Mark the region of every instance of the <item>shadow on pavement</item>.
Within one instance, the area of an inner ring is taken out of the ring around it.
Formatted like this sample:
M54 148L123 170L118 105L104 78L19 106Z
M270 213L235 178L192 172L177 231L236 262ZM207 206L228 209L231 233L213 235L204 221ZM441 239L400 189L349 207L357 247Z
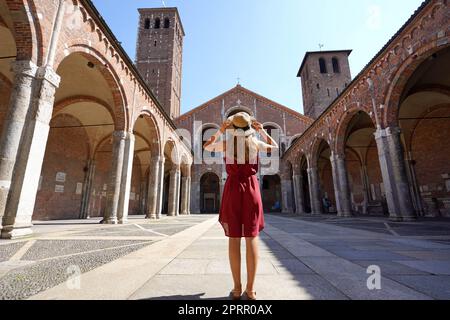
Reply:
M203 296L207 293L198 293L200 294L188 295L182 295L164 296L141 299L142 300L216 300L218 301L229 300L231 301L230 297L226 297L208 298L203 298Z

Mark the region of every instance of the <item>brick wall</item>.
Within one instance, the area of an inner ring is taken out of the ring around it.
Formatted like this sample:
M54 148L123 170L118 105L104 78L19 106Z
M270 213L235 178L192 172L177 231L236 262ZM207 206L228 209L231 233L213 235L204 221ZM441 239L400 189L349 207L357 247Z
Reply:
M37 195L33 219L39 220L54 219L75 219L79 218L82 193L76 193L78 183L84 184L86 160L88 159L89 145L88 137L84 129L80 128L65 128L63 129L51 129L47 145L41 176L41 181L40 188ZM52 120L51 127L74 126L80 125L79 121L71 116L67 115L59 115Z

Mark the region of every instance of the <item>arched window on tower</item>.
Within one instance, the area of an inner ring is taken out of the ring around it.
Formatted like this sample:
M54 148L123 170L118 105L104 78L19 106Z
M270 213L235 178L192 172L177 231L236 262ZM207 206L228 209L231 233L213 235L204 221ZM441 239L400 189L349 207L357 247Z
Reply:
M339 60L335 57L332 58L333 72L336 73L340 73L340 69Z
M148 17L146 20L145 18L144 27L146 29L150 29L150 20Z
M327 69L326 62L324 58L321 58L319 59L320 73L324 74L327 73Z
M161 25L161 21L160 18L156 18L155 21L154 27L155 29L159 29Z
M169 18L165 18L164 21L164 28L166 28L166 29L170 27L170 19Z

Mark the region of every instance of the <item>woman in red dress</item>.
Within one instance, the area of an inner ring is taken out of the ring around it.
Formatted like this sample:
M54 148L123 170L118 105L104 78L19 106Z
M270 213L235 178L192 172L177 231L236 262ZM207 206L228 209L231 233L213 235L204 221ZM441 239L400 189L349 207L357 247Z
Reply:
M233 277L234 287L230 294L231 298L237 300L241 298L242 291L241 278L241 239L246 238L247 285L243 297L252 300L256 300L256 293L254 287L258 261L258 235L264 228L264 216L259 184L256 175L259 169L259 152L267 152L278 147L277 143L267 134L262 125L245 112L240 112L225 121L218 132L204 145L206 151L225 152L226 169L228 177L224 187L219 216L219 220L229 240L229 253L230 265ZM216 141L226 131L231 138L221 141ZM259 133L265 142L256 139L256 133Z

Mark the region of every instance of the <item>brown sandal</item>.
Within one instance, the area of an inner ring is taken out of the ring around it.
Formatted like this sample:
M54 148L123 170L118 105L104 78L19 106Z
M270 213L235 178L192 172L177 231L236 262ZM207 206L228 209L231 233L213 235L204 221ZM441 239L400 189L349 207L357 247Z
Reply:
M245 291L243 295L244 300L257 300L256 297L256 292L254 291L250 291L250 293L255 297L253 298L252 298L249 296L247 291Z
M230 293L229 297L233 300L241 300L241 290L232 290Z

